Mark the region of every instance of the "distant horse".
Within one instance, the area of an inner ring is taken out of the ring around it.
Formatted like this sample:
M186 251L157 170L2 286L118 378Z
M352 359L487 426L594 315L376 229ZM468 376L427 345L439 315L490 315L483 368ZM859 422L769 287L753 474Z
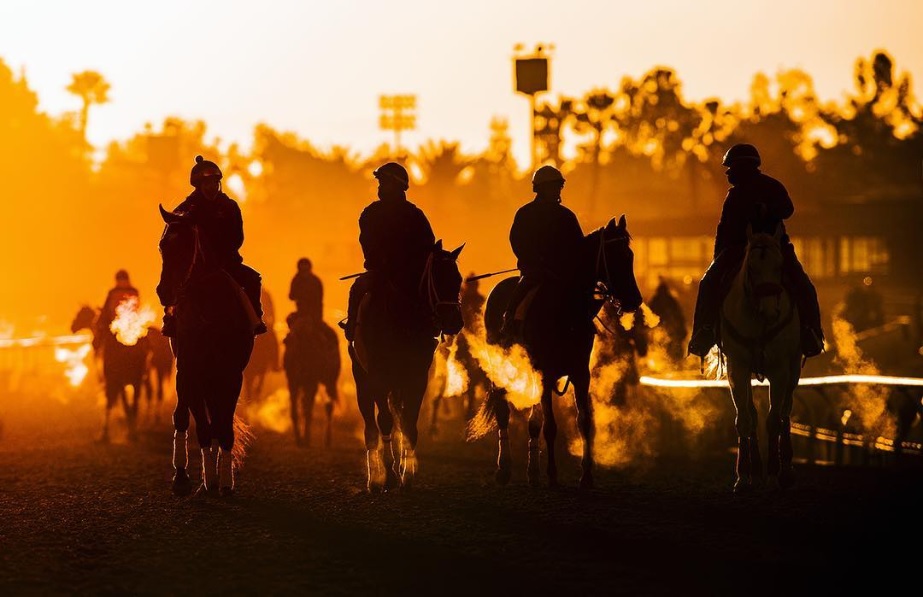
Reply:
M176 359L176 380L177 402L174 414L174 492L181 495L190 492L191 486L187 472L186 437L192 415L202 456L204 488L211 494L216 487L222 496L233 493L233 459L241 457L242 443L235 440L235 413L243 382L243 373L255 344L253 332L257 319L250 304L239 285L203 251L197 225L184 214L167 212L161 205L160 210L165 226L159 245L163 267L157 289L158 297L175 305L176 335L170 340Z
M142 337L134 344L129 346L121 343L113 333L106 331L101 333L97 328L99 310L84 304L78 311L71 324L71 331L75 333L83 329L89 329L94 335L93 344L97 357L102 359L102 379L106 398L105 415L100 441L108 441L110 414L113 407L120 401L125 412L127 425L130 439L135 436L139 403L148 359L149 345L146 337ZM128 387L132 390L130 400L128 394Z
M755 233L748 227L748 242L743 261L722 304L719 328L720 339L719 346L725 357L731 396L737 412L736 425L738 440L735 492L745 491L762 480L763 470L757 438L758 414L753 400L751 378L768 379L770 406L766 422L768 449L767 472L782 488L793 485L791 423L794 391L800 380L802 357L799 316L793 299L783 285L783 254L781 244L782 229L778 225L773 234Z
M154 413L155 423L159 418L165 395L165 385L172 379L174 366L174 358L169 339L162 334L160 329L152 326L148 328L147 336L150 355L148 366L144 379L144 393L147 398L148 410Z
M283 366L287 380L290 398L290 411L296 444L309 446L315 400L320 386L324 386L328 399L324 406L326 417L325 446L330 447L332 440L332 417L335 404L339 401L338 380L341 369L340 349L336 332L324 322L312 327L307 319L299 316L297 312L291 314L288 319L290 331L284 339Z
M529 418L529 462L527 468L530 484L539 483L540 466L539 435L543 430L548 458L547 473L550 486L557 485L555 442L557 430L552 404L552 393L564 394L556 389L558 380L564 376L574 388L578 427L583 439L581 487L591 487L595 430L589 393L590 377L590 362L596 331L593 321L605 301L617 301L620 311L635 312L643 301L633 271L633 255L624 214L616 224L614 217L607 225L585 236L578 262L572 264L579 286L572 288L545 286L539 288L526 316L520 341L542 380L541 403L532 407ZM496 420L499 428L500 448L496 478L499 483L506 484L512 475L508 431L510 407L501 388L493 388L481 408L488 420ZM497 284L488 296L485 311L485 324L488 342L494 343L499 336L503 314L517 284L517 278L507 278Z
M480 364L471 352L471 346L467 334L475 333L466 329L454 338L456 349L454 360L462 369L467 376L467 386L460 398L463 400L463 411L466 422L471 420L477 413L478 405L478 390L482 389L485 395L490 390L490 381ZM434 395L431 416L430 433L435 438L439 433L439 415L443 408L445 398L444 393L445 387Z
M371 289L361 301L358 315L355 340L349 347L359 406L365 425L368 473L368 488L373 491L392 488L399 482L402 487L411 487L416 471L417 421L425 392L439 334L458 334L463 324L459 296L462 278L456 261L464 245L452 251L444 250L440 239L434 246L428 257L417 294L407 295L392 287ZM390 441L396 413L404 446L392 446ZM379 436L383 445L379 449Z
M279 371L279 341L275 330L270 327L266 333L256 336L252 353L247 366L244 371L244 398L250 402L259 402L263 397L263 389L266 377L270 372Z
M653 330L653 335L664 344L667 355L673 367L680 367L686 355L686 344L685 340L688 333L686 325L686 319L679 301L664 280L657 288L648 305L651 310L660 320Z

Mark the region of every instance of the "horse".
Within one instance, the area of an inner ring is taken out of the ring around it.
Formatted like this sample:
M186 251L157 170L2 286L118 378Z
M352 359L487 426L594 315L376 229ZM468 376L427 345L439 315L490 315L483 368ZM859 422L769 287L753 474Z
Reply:
M566 390L557 390L557 381L564 376L573 385L577 412L577 425L583 439L582 470L579 487L592 488L594 459L593 454L595 429L589 393L591 356L596 334L594 320L605 301L617 302L619 311L635 312L643 301L633 271L633 256L625 215L617 223L613 217L607 225L585 235L577 261L571 265L577 274L578 287L560 289L545 285L539 288L526 316L521 336L517 341L524 348L541 380L541 402L532 407L529 416L529 458L527 470L530 484L538 486L540 473L540 433L544 432L547 455L547 474L549 485L557 486L557 470L555 456L555 441L557 429L552 406L552 393L563 395ZM494 385L480 408L485 420L497 423L500 438L496 481L502 485L509 482L511 475L510 445L508 432L510 409L505 390ZM499 282L488 295L484 316L488 343L497 345L504 313L519 279L511 276Z
M309 320L295 312L287 318L291 330L284 339L283 365L288 385L290 400L290 411L296 445L309 446L315 400L320 386L324 387L328 399L324 406L326 417L325 446L329 447L332 442L332 417L335 404L339 402L338 381L341 369L340 349L336 332L324 322L311 327Z
M87 305L82 305L69 326L73 334L85 328L93 333L93 345L96 358L102 361L102 380L106 400L104 420L100 441L105 442L109 441L109 427L111 411L120 401L124 410L130 440L135 438L137 423L138 406L147 366L149 347L146 337L142 337L134 345L126 345L119 341L115 334L108 331L100 333L97 326L100 310ZM128 387L132 390L130 399L128 395Z
M464 245L452 251L445 250L439 239L429 252L417 292L411 295L390 285L382 284L374 286L360 302L354 340L348 348L356 387L358 404L364 423L369 491L389 490L397 486L410 489L416 473L417 420L426 391L438 337L444 334L455 335L462 329L463 321L459 298L462 278L456 261ZM391 444L396 415L403 447Z
M767 474L785 489L794 483L792 463L791 417L794 391L799 382L803 357L800 339L800 321L794 299L783 286L783 269L782 226L777 226L773 233L755 232L748 225L747 232L748 241L741 266L735 274L721 306L719 325L719 348L725 362L732 401L735 407L738 448L734 493L744 492L763 482L763 468L757 436L758 414L753 399L751 378L768 379L770 406L766 421L768 443Z
M278 337L274 329L269 327L266 333L260 335L255 338L252 354L247 366L244 371L244 397L250 402L259 402L263 397L263 388L266 376L271 372L279 370L279 344Z
M174 428L173 464L175 471L171 489L178 495L188 495L192 487L186 469L188 463L186 440L191 413L202 456L203 490L206 494L228 496L234 493L233 462L241 459L246 443L235 438L236 409L243 383L243 373L254 346L254 330L258 320L243 290L230 275L210 258L200 242L198 226L187 214L168 212L160 205L160 212L165 225L159 244L162 266L157 292L164 304L173 304L177 330L170 342L176 359L176 385L177 401L173 416Z

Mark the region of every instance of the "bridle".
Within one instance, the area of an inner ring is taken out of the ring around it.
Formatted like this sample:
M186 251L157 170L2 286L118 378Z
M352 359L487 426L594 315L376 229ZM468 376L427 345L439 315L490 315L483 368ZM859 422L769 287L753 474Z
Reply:
M420 292L425 295L430 313L436 326L442 335L443 326L439 312L439 307L444 306L451 306L461 311L460 295L456 295L454 300L447 300L439 296L439 292L435 282L435 277L434 273L436 257L435 251L430 251L424 267L419 285Z
M606 239L606 230L602 227L600 234L600 240L598 246L595 274L597 285L594 291L594 295L600 297L603 301L611 304L615 309L618 316L622 315L622 307L619 299L615 296L612 287L611 289L612 281L611 274L608 262L608 256L605 250L605 246L611 243L622 242L627 242L630 238L626 235L610 239ZM604 273L604 279L600 276ZM600 284L599 280L603 280Z

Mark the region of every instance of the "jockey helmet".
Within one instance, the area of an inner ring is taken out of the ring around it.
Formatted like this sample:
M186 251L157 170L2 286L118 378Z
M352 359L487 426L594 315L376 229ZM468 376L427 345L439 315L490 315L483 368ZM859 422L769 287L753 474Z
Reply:
M761 163L761 159L757 150L752 144L740 143L732 146L726 153L722 161L722 165L728 167L735 165L749 165L755 167L759 167Z
M551 182L557 182L564 183L565 180L561 172L555 167L548 165L544 165L534 172L532 179L532 185L538 185Z
M214 162L204 159L201 155L197 155L195 159L195 164L192 168L190 175L190 183L193 187L197 187L203 182L205 178L216 177L220 181L223 176L221 170Z
M409 187L409 177L407 171L403 166L396 162L388 162L373 171L373 175L377 180L390 179L397 182L400 186L402 190L406 191Z

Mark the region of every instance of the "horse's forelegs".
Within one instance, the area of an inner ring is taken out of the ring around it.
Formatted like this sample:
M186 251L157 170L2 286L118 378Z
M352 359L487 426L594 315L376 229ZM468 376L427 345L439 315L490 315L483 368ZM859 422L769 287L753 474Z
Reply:
M779 484L782 488L792 486L793 480L792 464L793 454L791 439L791 421L790 417L792 406L794 385L787 379L773 379L770 385L770 407L766 423L769 440L768 473L777 478Z
M290 415L294 437L296 445L302 445L302 439L300 427L299 398L299 392L300 390L298 384L289 381Z
M318 386L316 383L309 383L304 391L303 398L304 439L305 445L309 446L311 442L312 429L313 425L313 414Z
M192 488L190 479L187 472L188 462L187 433L186 431L175 430L173 441L173 464L175 471L172 483L172 489L175 495L184 496L190 493Z
M728 366L728 377L732 399L736 410L736 418L735 422L738 438L738 451L736 465L736 480L734 486L734 491L739 493L750 489L754 481L759 482L762 477L762 463L760 455L757 434L758 413L753 400L749 368L745 367L741 368L735 367L730 360Z
M581 463L582 467L580 482L580 488L591 488L593 484L593 470L595 463L594 456L595 426L592 403L589 393L589 371L585 378L572 378L575 395L575 404L577 411L577 424L583 440L583 455Z
M531 409L528 423L529 439L529 450L527 472L530 485L534 486L538 486L540 482L540 435L543 425L543 413L541 404L536 404Z
M541 399L542 411L544 415L544 419L542 427L547 454L547 473L549 486L553 487L557 485L557 471L555 453L555 446L557 431L557 426L553 409L551 387L544 389Z

